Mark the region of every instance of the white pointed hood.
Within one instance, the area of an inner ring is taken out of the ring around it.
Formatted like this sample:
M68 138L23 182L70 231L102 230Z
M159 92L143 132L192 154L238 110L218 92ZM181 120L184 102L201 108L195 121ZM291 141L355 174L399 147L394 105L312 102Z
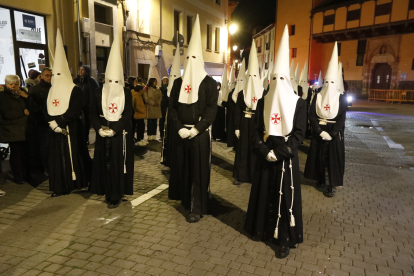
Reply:
M64 52L63 41L59 29L57 29L56 43L55 52L55 58L52 70L53 70L53 76L51 82L51 88L50 88L47 100L47 108L49 116L57 116L61 115L65 113L69 107L69 105L71 94L75 85L73 82L66 58L65 51Z
M331 59L329 63L325 78L325 82L321 91L317 94L316 105L316 113L320 118L329 120L334 118L337 116L339 108L339 98L340 94L337 87L338 69L338 59L337 42L335 42L334 48L332 54Z
M247 107L255 111L259 99L261 99L263 94L263 86L261 78L260 80L259 68L256 45L254 39L251 48L248 69L249 67L248 73L246 76L246 84L244 90L244 100Z
M308 90L309 86L307 76L308 75L307 72L308 72L307 67L307 63L306 61L303 69L301 73L299 85L303 88L302 89L303 94L302 97L305 101L306 100L308 95Z
M246 80L245 59L243 59L239 72L236 85L234 92L232 96L233 101L236 103L239 92L243 90L245 86L246 82Z
M234 66L231 67L228 83L229 81L229 94L234 88L235 90L235 73ZM227 102L227 99L226 100Z
M170 97L171 92L173 85L173 84L176 79L181 77L180 58L180 52L179 43L177 43L176 51L171 68L169 78L169 82L167 90L167 96Z
M230 90L229 89L229 85L227 75L227 64L224 64L222 79L221 88L219 92L218 105L221 106L223 101L227 101L228 94Z
M297 85L299 85L300 76L299 75L299 69L300 71L299 66L299 62L296 66L295 75L295 80Z
M267 89L269 85L269 70L264 70L264 73L262 78L261 79L262 85L264 90L268 90Z
M125 104L124 82L123 73L123 69L121 57L121 53L119 35L115 33L115 38L112 44L109 56L105 73L105 82L103 86L102 93L102 108L105 119L112 122L117 121L121 118L124 110Z
M198 92L200 85L203 80L207 75L207 73L204 68L204 64L201 40L200 28L199 15L197 14L195 22L193 27L193 31L190 42L188 48L186 58L186 63L183 76L182 77L183 80L178 101L184 104L192 104L198 101Z
M342 66L342 62L339 62L338 69L338 75L337 80L338 80L337 84L338 90L340 94L344 94L344 85L343 81Z
M292 132L293 126L293 121L297 102L299 98L294 92L290 81L289 58L289 35L288 26L286 25L281 39L278 51L276 56L274 68L271 77L269 92L264 98L264 121L267 134L274 136L285 136Z
M323 85L323 81L321 73L321 70L318 77L317 85L314 85L313 89L316 90L314 89L318 89L322 87Z
M296 80L296 76L294 64L294 60L291 61L290 72L290 81L293 88L295 92L296 93L297 93L297 89L298 85Z

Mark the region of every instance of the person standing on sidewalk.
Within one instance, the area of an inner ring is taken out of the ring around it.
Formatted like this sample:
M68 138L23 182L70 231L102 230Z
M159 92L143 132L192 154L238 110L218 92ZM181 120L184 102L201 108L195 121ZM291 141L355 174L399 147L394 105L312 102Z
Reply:
M167 94L168 90L169 78L166 76L164 76L161 81L162 82L161 85L160 90L162 94L161 109L162 117L159 121L159 127L160 137L162 141L164 137L164 126L166 118L166 114L168 107L169 98Z
M314 96L310 109L309 117L312 128L312 138L304 172L305 178L316 180L318 188L322 188L325 186L326 168L328 172L329 183L323 194L327 197L333 197L335 193L334 186L343 186L343 180L345 164L344 131L347 105L346 98L337 87L338 77L338 59L337 42L335 44L332 55L330 60L322 89L319 93Z
M146 109L143 99L144 87L140 85L136 85L132 91L131 89L132 97L132 101L134 110L133 121L133 136L136 131L137 138L137 142L134 144L140 146L144 146L148 144L148 140L144 140L145 127L145 123L144 121L146 117L147 112Z
M150 78L147 85L145 97L147 113L147 130L148 140L156 140L157 134L157 127L158 119L162 117L161 109L162 95L160 90L157 86L157 80L154 78Z

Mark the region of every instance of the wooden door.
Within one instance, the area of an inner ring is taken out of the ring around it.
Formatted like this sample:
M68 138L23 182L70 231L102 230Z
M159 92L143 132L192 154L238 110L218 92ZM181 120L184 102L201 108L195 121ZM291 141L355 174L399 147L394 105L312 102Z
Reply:
M377 63L374 68L373 73L372 83L371 86L372 89L390 89L391 78L392 70L391 66L387 63Z

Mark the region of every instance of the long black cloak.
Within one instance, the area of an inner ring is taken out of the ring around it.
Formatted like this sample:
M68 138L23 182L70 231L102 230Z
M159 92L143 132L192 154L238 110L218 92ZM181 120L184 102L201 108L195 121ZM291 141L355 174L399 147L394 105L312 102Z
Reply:
M212 138L215 139L226 140L227 136L225 129L226 125L226 114L225 107L223 106L219 106L218 104L217 109L217 114L212 126Z
M133 195L134 158L133 150L134 146L131 119L133 114L132 97L131 92L128 88L124 88L125 100L125 106L121 118L115 122L109 122L103 117L102 104L102 88L98 88L91 93L90 117L91 123L96 132L96 138L93 162L92 182L91 183L90 192L99 195L105 195L107 201L114 202L121 200L124 195ZM104 126L108 127L117 133L112 137L101 137L98 130ZM124 141L126 148L126 155L124 155ZM124 163L126 167L126 173L124 170ZM125 138L123 134L124 130L126 133Z
M243 90L239 92L237 102L235 108L234 116L234 120L235 130L240 130L240 135L238 143L238 148L235 157L233 176L237 181L248 183L252 182L257 157L253 150L254 148L252 144L252 135L253 123L256 111L249 111L252 113L252 117L246 117L246 113L244 113L247 109L244 99L244 92Z
M227 102L223 102L223 106L227 108L226 115L226 119L227 139L227 147L232 147L237 148L238 140L235 134L234 117L234 115L236 103L233 102L232 96L234 92L234 88L229 94L228 97Z
M198 89L198 101L192 104L183 104L178 101L183 78L178 78L174 82L170 97L169 108L169 115L175 128L174 132L174 145L171 154L171 161L169 185L169 198L175 200L181 200L182 205L193 213L201 215L206 214L208 210L208 202L210 186L211 158L211 136L210 127L214 120L216 115L218 94L216 81L207 75L201 83ZM183 139L178 135L178 131L183 128L191 129L192 124L198 130L199 134L191 139Z
M343 186L343 179L345 167L345 157L344 132L347 104L345 96L341 95L339 99L340 104L337 116L333 119L328 121L334 121L337 123L327 123L327 125L320 125L318 116L316 113L316 93L315 95L310 108L309 117L312 128L312 138L304 172L305 179L306 178L318 181L325 181L325 168L328 167L329 183L332 186ZM321 131L326 131L332 137L332 141L324 141L320 136Z
M72 91L68 108L66 112L59 116L50 116L47 112L47 104L44 105L44 112L46 121L49 122L55 120L59 127L69 131L69 136L49 130L49 156L48 160L49 166L49 190L57 194L67 194L74 190L83 188L88 186L92 165L83 133L83 126L80 117L82 113L82 104L83 100L82 92L78 87L74 87ZM72 164L70 154L72 154L73 170L75 174L76 180L73 180L72 173ZM71 153L69 149L69 138L70 136Z
M259 154L257 162L256 171L253 181L246 218L245 229L249 234L260 240L265 241L271 240L281 246L294 246L295 244L303 242L303 228L299 162L297 150L298 146L302 143L305 133L305 122L306 102L302 99L298 100L294 117L294 126L286 143L284 137L269 136L265 143L263 137L265 127L263 119L264 99L259 100L253 124L253 128L252 141ZM279 192L282 173L282 165L285 171L283 175L281 203L281 216L278 227L278 239L273 238L276 227L278 215L279 197ZM290 159L292 162L292 169L294 193L294 198L292 211L295 219L295 227L290 227L290 211L292 198L291 179L291 172L289 167ZM278 161L274 162L270 162L266 161L266 157L272 148L273 149Z
M162 141L161 164L166 165L164 166L170 167L171 163L171 152L174 145L174 131L175 129L173 123L170 118L171 118L167 108L166 115L164 126L164 136L162 140Z

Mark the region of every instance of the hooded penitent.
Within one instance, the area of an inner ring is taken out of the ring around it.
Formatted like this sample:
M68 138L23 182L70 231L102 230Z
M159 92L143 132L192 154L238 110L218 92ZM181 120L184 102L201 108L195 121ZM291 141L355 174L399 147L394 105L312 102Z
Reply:
M302 87L303 94L302 97L305 101L307 98L308 94L308 90L309 86L307 78L307 63L306 61L303 69L301 73L299 85Z
M227 64L224 64L224 68L223 71L221 88L219 92L218 103L219 106L221 106L222 101L227 101L228 93L230 92L229 89L229 85L227 75Z
M235 79L234 66L232 66L230 72L228 83L229 83L229 92L231 92L234 88L235 90ZM227 98L224 100L227 101Z
M300 81L299 77L300 79L299 72L299 62L296 67L295 74L296 89L297 89L297 88L299 85L299 79ZM297 92L298 90L294 90Z
M320 71L318 79L317 84L313 86L313 89L317 89L322 87L323 86L323 82L322 78L321 71Z
M75 85L72 80L71 74L67 62L62 39L59 29L57 31L55 54L55 58L53 68L53 77L51 81L51 88L48 95L47 102L47 108L49 116L58 116L64 114L68 109L72 91Z
M250 52L249 64L248 68L249 68L248 74L246 77L246 84L244 88L244 100L247 107L255 111L259 99L262 98L263 92L263 86L262 81L259 74L259 66L257 56L257 51L254 39L253 41Z
M325 82L321 91L317 94L316 105L316 112L319 117L327 120L335 118L337 116L339 108L339 98L341 94L338 90L337 86L338 70L338 58L337 43L335 42L334 48L332 54L325 77Z
M265 69L265 64L264 64L262 69L261 80L263 87L263 89L267 90L268 86L269 83L268 78L269 71Z
M176 53L175 54L171 68L169 78L169 82L167 90L167 94L169 98L173 85L174 81L178 78L181 77L180 62L180 52L179 43L177 43Z
M337 85L339 93L344 94L344 85L343 81L342 66L342 62L339 62L338 69Z
M235 103L237 102L237 97L239 92L243 90L246 83L246 76L245 63L245 59L243 59L239 72L237 80L237 82L232 98Z
M204 68L204 63L203 58L201 41L200 28L199 16L197 15L193 28L193 32L191 38L188 48L185 62L185 66L184 73L182 78L183 80L178 101L184 104L192 104L198 101L198 91L200 84L207 75L207 73Z
M299 98L294 92L290 81L289 58L289 36L288 27L286 24L280 43L271 77L269 92L265 97L264 106L264 122L267 134L273 136L286 136L292 131L293 125L293 121L297 102Z
M123 71L121 56L119 36L115 34L115 38L112 45L105 73L105 84L103 85L102 96L102 106L103 114L106 120L111 121L117 121L120 119L124 109L125 101Z
M290 82L294 91L295 91L296 94L297 92L297 83L295 77L295 73L294 60L292 60L290 67Z

